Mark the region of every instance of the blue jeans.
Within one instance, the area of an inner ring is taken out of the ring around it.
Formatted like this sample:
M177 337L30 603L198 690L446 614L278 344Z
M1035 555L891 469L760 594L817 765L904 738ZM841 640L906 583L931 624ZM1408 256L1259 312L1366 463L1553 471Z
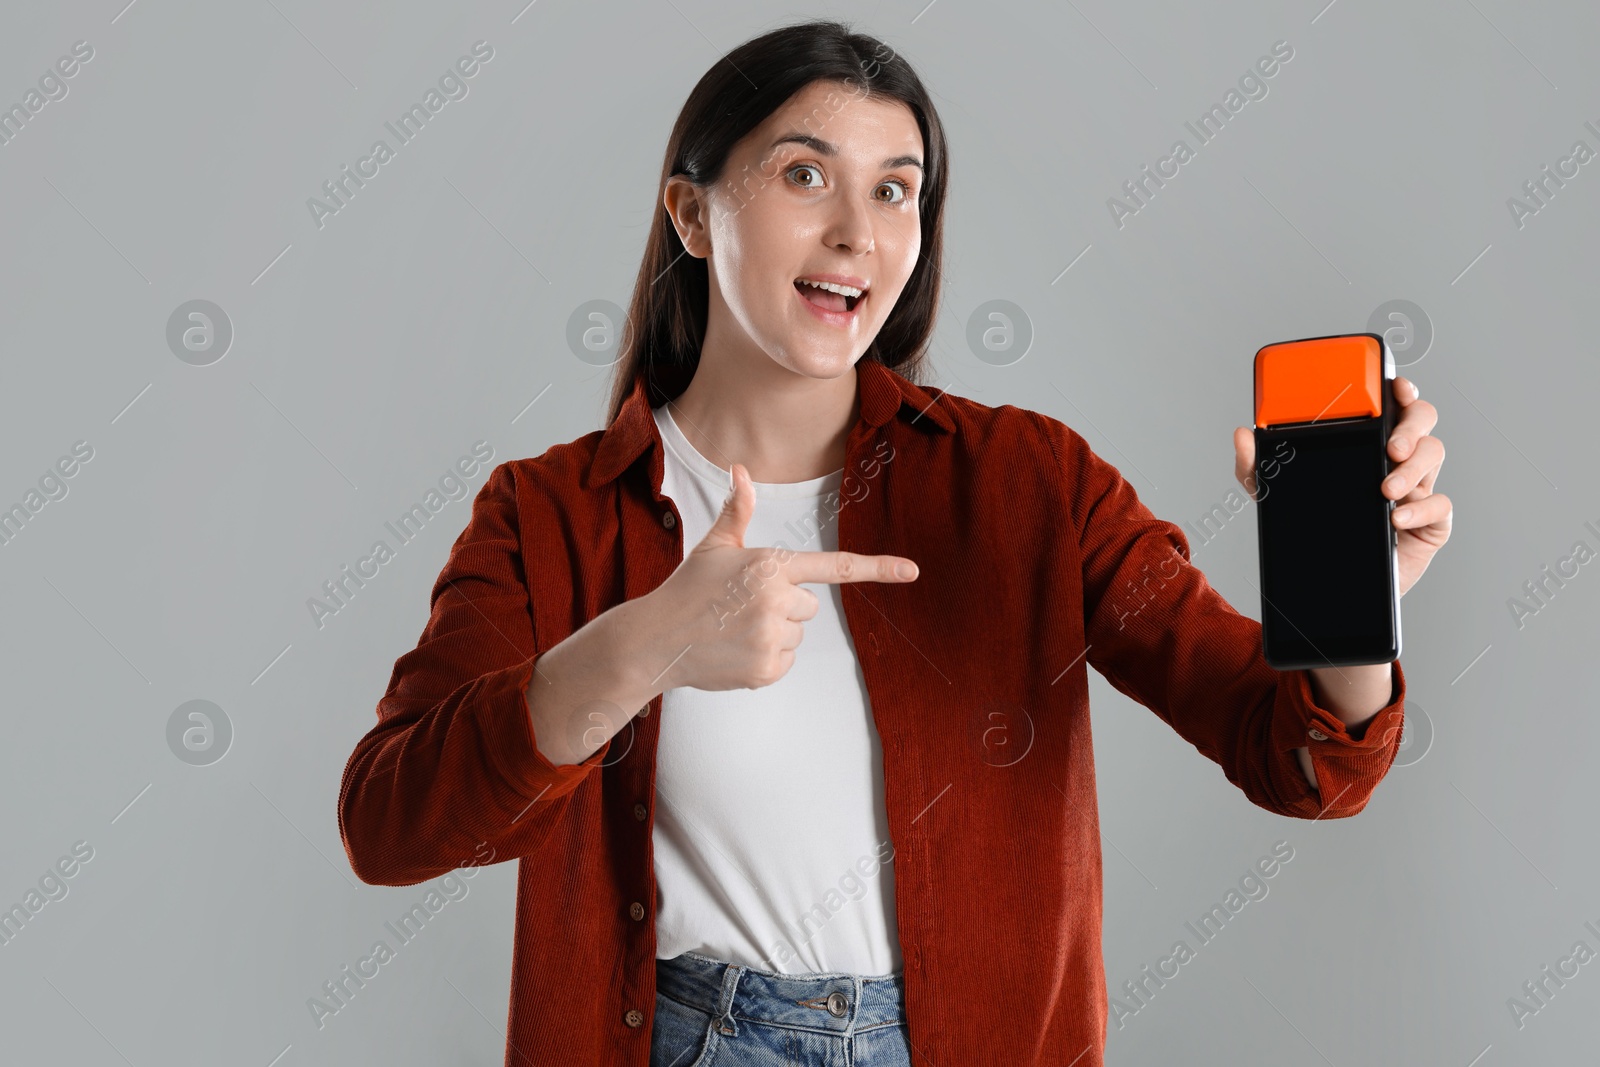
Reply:
M905 1021L903 972L867 977L846 973L788 975L746 967L687 951L671 960L656 960L657 990L651 1042L651 1067L911 1067L908 1033Z

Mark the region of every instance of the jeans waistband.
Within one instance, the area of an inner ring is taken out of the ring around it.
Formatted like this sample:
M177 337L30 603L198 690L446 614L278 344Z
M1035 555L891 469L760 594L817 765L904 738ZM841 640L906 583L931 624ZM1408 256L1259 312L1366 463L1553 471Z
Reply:
M724 1034L737 1033L737 1020L774 1023L844 1036L904 1022L904 972L868 977L843 972L791 975L751 968L691 952L656 962L656 991L718 1019Z

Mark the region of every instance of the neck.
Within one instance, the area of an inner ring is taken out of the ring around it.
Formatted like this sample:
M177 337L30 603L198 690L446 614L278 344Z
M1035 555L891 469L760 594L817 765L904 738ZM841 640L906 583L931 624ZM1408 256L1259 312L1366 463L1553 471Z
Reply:
M696 450L726 471L736 462L744 464L754 482L786 483L809 480L837 471L845 465L846 440L858 414L857 374L853 364L835 379L814 378L791 371L760 350L742 357L728 349L705 346L691 384L669 405L668 412Z

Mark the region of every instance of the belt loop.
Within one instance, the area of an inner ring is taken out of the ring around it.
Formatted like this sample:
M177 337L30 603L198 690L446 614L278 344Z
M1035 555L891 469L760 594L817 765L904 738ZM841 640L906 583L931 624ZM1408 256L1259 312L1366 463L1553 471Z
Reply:
M737 985L745 969L742 965L730 963L724 971L722 987L717 1014L719 1033L730 1036L737 1036L737 1027L731 1012Z

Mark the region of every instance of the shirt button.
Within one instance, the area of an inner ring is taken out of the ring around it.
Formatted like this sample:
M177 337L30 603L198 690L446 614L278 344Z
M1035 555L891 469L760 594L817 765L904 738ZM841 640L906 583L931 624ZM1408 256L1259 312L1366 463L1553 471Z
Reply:
M644 821L647 817L648 812L645 806L641 803L635 803L633 810L635 818L640 821Z
M1329 736L1314 727L1309 729L1309 735L1312 739L1320 741L1327 740Z
M662 522L665 528L670 529L674 528L676 521L675 515L670 510L662 512Z
M641 1026L644 1020L643 1013L636 1009L631 1009L625 1013L624 1020L626 1024L630 1027L636 1028Z
M832 992L827 999L827 1010L836 1017L843 1017L848 1012L848 1002L844 995L838 992Z
M643 920L645 913L644 907L640 902L635 902L630 905L630 915L635 920Z

